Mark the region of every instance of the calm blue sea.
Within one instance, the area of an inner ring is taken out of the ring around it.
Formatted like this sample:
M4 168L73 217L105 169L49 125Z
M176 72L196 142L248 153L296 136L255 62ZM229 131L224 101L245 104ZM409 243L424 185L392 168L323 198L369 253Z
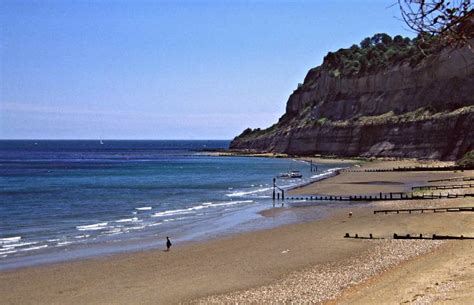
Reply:
M206 239L235 232L269 227L310 216L306 212L299 216L291 215L278 221L266 219L257 212L272 207L271 192L272 178L291 169L303 171L304 179L278 179L278 185L286 189L322 177L344 165L319 165L319 173L310 173L308 163L289 159L207 156L202 150L228 147L230 141L52 141L0 141L0 269L4 269L139 249L162 247L167 234L176 243L192 240Z

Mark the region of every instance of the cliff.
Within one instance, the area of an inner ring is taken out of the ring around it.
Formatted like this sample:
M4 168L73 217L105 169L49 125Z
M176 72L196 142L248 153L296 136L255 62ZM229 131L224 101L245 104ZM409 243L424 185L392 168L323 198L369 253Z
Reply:
M458 49L446 48L438 49L428 56L419 57L414 65L413 59L393 61L386 65L379 65L377 69L358 67L359 56L354 61L358 70L342 69L341 60L332 65L334 53L329 53L322 65L309 71L304 81L289 97L285 113L276 124L267 129L246 130L232 141L231 148L302 155L319 154L345 156L410 157L452 160L461 157L465 152L474 149L474 52L466 46ZM387 52L381 54L386 57Z

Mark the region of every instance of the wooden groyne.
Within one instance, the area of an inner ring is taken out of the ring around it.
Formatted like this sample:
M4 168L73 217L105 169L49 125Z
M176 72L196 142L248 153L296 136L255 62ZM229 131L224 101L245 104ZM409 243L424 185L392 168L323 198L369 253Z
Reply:
M350 169L342 170L345 172L400 172L423 171L460 171L469 170L472 168L468 168L457 166L416 166L412 167L398 167L394 168L372 169Z
M442 207L440 208L421 208L399 209L394 209L380 210L376 210L375 209L374 214L380 213L389 214L397 213L395 214L404 213L408 213L410 214L414 212L424 213L425 212L435 212L433 213L442 212L474 212L474 207Z
M474 187L474 184L461 184L457 185L434 185L416 186L412 187L412 190L438 190L453 189L470 188Z
M390 193L379 193L379 195L355 195L343 196L333 195L329 196L319 195L311 195L299 196L285 197L281 199L286 200L294 200L317 201L376 201L399 200L411 200L434 199L450 199L459 198L474 197L474 194L452 194L448 193L444 194L441 193L437 194L432 193L430 194L419 194L398 192L396 193L392 192Z
M474 177L452 177L454 178L438 179L432 180L428 180L428 182L444 182L461 181L474 181Z
M423 236L422 234L416 235L412 235L408 234L404 235L400 235L395 233L394 232L393 239L425 239L438 240L455 239L459 240L468 239L474 239L474 237L467 237L462 235L458 236L448 235L442 235L432 234L432 236L431 237L427 236Z
M448 235L442 235L432 234L431 236L427 235L423 236L423 234L416 235L406 234L403 235L395 233L393 235L393 239L420 239L439 240L454 239L459 240L474 239L474 237L469 237L462 235L458 236ZM363 239L385 239L382 237L375 237L370 233L368 237L366 236L360 236L357 234L352 235L352 237L349 233L345 233L344 238Z
M381 237L373 237L372 233L370 233L368 237L366 236L359 236L356 232L356 234L352 236L348 233L347 232L344 236L344 238L348 238L363 239L385 239Z

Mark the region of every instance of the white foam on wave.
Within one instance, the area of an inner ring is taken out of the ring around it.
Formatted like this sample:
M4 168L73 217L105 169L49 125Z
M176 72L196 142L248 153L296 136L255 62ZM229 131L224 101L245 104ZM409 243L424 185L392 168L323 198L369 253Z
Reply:
M239 191L228 194L225 195L228 197L242 197L248 195L256 194L259 193L268 191L272 188L266 187L268 188L264 188L250 191Z
M84 234L86 235L79 235L74 237L74 238L79 239L87 238L91 236L88 234Z
M3 245L2 248L6 249L10 249L14 248L23 247L25 246L37 244L39 242L23 242L21 243L17 243L13 244L11 243Z
M19 251L17 250L1 251L0 249L0 255L5 255L5 257L10 254L13 254Z
M27 251L31 251L41 249L48 247L48 245L40 245L42 246L38 246L29 248L20 249L19 251L25 252Z
M156 222L158 223L154 223L147 225L150 227L152 227L157 226L162 224L162 222Z
M92 224L90 225L76 226L76 229L80 231L88 231L99 230L106 229L106 227L108 224L108 222L101 222L103 223Z
M234 201L217 203L207 202L203 203L200 205L184 209L169 210L153 214L152 217L163 217L188 214L193 214L198 210L205 209L222 206L233 205L243 203L251 203L254 201L252 200L242 200L240 201Z
M163 217L175 215L184 214L190 214L195 213L191 210L185 209L179 209L175 210L170 210L156 213L151 216L154 217Z
M0 244L6 244L19 241L23 237L19 236L15 236L17 237L0 238Z
M310 164L310 162L305 160L299 159L292 159L292 161L301 163Z
M58 241L57 246L65 246L73 243L70 241L65 241L63 242L59 242Z
M342 169L344 168L332 168L322 173L315 175L314 175L309 178L314 179L321 178L332 174L337 171Z
M138 220L137 216L132 218L121 219L114 222L120 223L127 222L137 222Z
M136 227L131 227L125 228L123 232L126 232L134 230L140 230L145 228L147 226L138 226Z
M122 229L120 228L114 228L110 230L103 233L110 236L111 235L116 235L124 233Z
M218 203L213 204L212 207L224 206L233 205L244 203L252 203L255 201L251 200L242 200L240 201L234 201Z
M190 218L188 217L179 217L174 220L182 220Z
M152 207L148 207L150 206L146 207L142 207L134 208L137 210L141 211L152 210Z

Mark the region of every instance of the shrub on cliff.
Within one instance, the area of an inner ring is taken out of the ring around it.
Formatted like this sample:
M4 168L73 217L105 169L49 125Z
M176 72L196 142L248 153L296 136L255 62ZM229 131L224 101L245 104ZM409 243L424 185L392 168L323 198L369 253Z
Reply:
M470 150L472 151L467 152L461 159L456 162L456 165L459 166L463 167L467 169L474 169L474 150Z
M422 59L436 52L440 49L440 45L436 37L431 36L424 34L412 39L398 35L393 38L389 35L385 33L377 33L371 37L367 37L361 41L360 46L354 45L346 49L342 48L335 52L328 52L323 61L322 67L330 71L330 74L335 77L350 76L360 76L365 74L374 73L392 65L398 64L402 62L406 62L415 67Z

